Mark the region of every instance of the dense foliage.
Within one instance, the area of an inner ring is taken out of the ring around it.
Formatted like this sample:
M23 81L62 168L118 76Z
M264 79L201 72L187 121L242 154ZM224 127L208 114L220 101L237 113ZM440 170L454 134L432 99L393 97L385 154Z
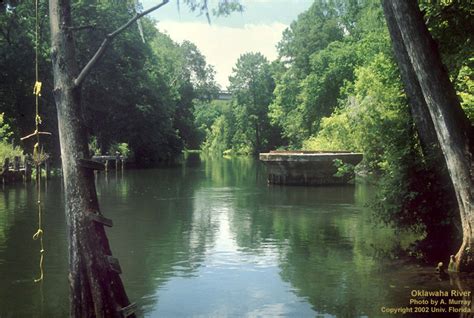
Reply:
M23 152L21 148L12 144L10 139L13 133L11 131L9 124L5 123L4 114L0 112L0 166L4 163L6 158L9 158L10 162L12 161L15 156L21 157L23 156Z
M229 90L233 97L231 101L216 101L206 106L197 108L195 112L198 126L203 127L206 134L206 138L203 148L211 152L247 154L256 154L262 151L272 149L282 144L279 128L271 124L268 114L270 105L272 101L275 85L273 75L273 67L261 53L247 53L240 56L229 79L230 83Z
M197 132L194 123L193 107L198 100L211 100L218 90L214 78L214 72L194 44L187 42L178 45L166 35L158 31L153 20L144 18L138 27L134 24L116 39L111 47L83 85L83 117L89 132L94 152L105 153L122 149L125 143L138 165L148 165L173 159L185 147L197 148L200 141L196 138ZM34 124L34 97L31 93L34 81L34 19L25 19L34 15L34 6L27 2L11 2L1 7L0 24L0 74L0 109L10 121L17 145L20 137L30 133ZM79 66L84 66L100 45L105 35L122 25L135 14L135 5L130 2L117 3L106 1L83 0L73 2L74 25L91 27L70 31L75 32ZM57 122L52 89L51 62L49 55L49 35L46 2L40 1L41 30L39 51L40 57L39 73L43 86L41 102L41 115L45 130L56 132ZM48 151L57 154L59 150L57 134L50 140L46 140ZM24 145L27 149L32 145Z
M447 67L451 78L458 92L463 107L471 122L474 120L474 57L471 55L474 50L474 45L472 35L474 31L474 21L472 17L473 4L469 1L445 1L419 0L420 7L424 10L426 21L431 33L438 42L438 46L442 54L443 62Z

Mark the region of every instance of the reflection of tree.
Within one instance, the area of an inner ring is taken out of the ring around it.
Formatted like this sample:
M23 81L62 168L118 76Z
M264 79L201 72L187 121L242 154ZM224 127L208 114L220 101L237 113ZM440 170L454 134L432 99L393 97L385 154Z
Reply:
M38 273L39 245L31 239L37 225L37 216L36 193L34 184L7 186L0 197L0 287L0 316L31 316L56 317L68 315L67 254L65 243L63 204L59 182L50 181L47 190L43 193L45 246L46 255L45 264L45 280L42 287L32 282Z
M315 187L311 188L293 187L264 186L263 182L257 185L248 183L246 189L236 199L236 205L230 218L237 242L240 247L254 253L270 248L276 249L279 255L278 260L283 280L290 282L298 295L309 300L316 312L327 313L343 317L348 317L366 314L379 315L380 306L374 304L386 304L390 290L386 283L375 277L380 269L378 255L390 253L397 248L398 244L393 230L382 227L375 227L369 221L371 212L362 207L367 194L359 188L350 187Z
M152 170L124 171L124 178L109 179L108 184L99 180L98 187L101 202L105 215L114 219L114 227L108 230L114 252L120 261L123 272L123 278L131 299L137 300L143 308L152 307L156 300L155 291L171 277L177 275L192 276L202 259L205 250L207 233L202 228L208 228L206 224L196 226L200 229L196 236L195 225L203 220L197 220L193 213L194 201L194 190L203 174L196 170L187 170L186 166L178 166Z
M31 191L26 191L20 186L16 185L12 187L5 187L2 192L2 197L0 197L0 246L4 245L7 238L9 229L14 223L15 219L21 216L21 212L24 212L24 210L19 208L26 200L26 195L31 195Z
M107 176L99 174L96 180L105 217L113 219L114 227L106 229L110 236L112 249L119 260L123 272L122 277L132 300L137 302L145 311L157 301L156 290L174 275L192 276L201 262L207 245L212 241L212 230L206 219L205 213L192 213L195 206L194 190L204 175L199 169L187 169L186 165L152 170L144 170L117 172L111 170ZM8 316L8 312L28 316L39 313L43 317L61 317L68 316L67 254L64 229L64 216L60 180L50 180L45 198L45 237L46 251L44 293L44 303L40 304L40 290L31 283L37 271L37 245L30 239L36 225L34 187L16 188L4 193L4 199L0 198L0 245L0 285L12 288L0 288L0 315ZM18 308L18 295L22 295L22 307Z
M255 184L255 177L257 168L255 160L250 157L232 158L228 159L209 157L206 156L204 161L207 185L211 185L215 187L222 186L246 187L249 185Z
M470 305L462 307L468 308L468 312L464 312L459 315L460 318L470 318L474 317L474 305L472 302L472 296L471 296L473 288L472 283L472 278L469 280L460 276L465 274L463 274L457 273L450 273L449 276L450 283L453 288L463 292L470 292L469 294L467 293L462 298L465 302L465 303Z

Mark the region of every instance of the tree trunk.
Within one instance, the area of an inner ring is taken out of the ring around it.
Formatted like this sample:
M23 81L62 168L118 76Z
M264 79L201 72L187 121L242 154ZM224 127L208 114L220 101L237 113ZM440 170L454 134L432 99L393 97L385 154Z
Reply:
M472 270L474 266L472 251L474 240L474 220L471 208L473 201L471 172L472 156L470 147L471 137L471 126L461 107L453 86L445 69L442 64L438 49L426 26L416 1L412 0L395 0L389 1L409 57L410 63L414 70L431 117L456 195L463 231L463 242L456 256L457 265L459 270Z
M118 273L112 270L109 259L111 252L104 228L102 224L93 220L92 216L100 214L92 170L82 168L78 165L79 159L89 159L89 154L86 131L81 119L81 87L74 82L78 72L78 67L76 61L74 38L71 29L71 11L70 0L50 0L51 51L53 67L54 83L54 95L57 108L59 132L64 180L66 196L66 217L68 225L69 245L69 274L71 313L71 317L122 317L121 308L130 305Z
M408 98L411 113L419 136L422 149L424 154L434 158L442 158L442 154L434 126L419 83L414 70L411 64L410 60L394 15L389 0L382 0L382 5L385 17L392 42L392 47L399 69L405 92Z

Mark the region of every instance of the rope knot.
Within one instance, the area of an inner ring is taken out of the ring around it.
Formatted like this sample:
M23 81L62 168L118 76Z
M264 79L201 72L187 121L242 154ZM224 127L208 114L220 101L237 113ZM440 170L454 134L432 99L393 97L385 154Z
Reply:
M42 82L36 81L34 86L33 93L34 95L41 96L41 94Z
M37 239L42 237L43 234L43 230L42 229L38 229L36 233L33 236L33 240L37 240Z

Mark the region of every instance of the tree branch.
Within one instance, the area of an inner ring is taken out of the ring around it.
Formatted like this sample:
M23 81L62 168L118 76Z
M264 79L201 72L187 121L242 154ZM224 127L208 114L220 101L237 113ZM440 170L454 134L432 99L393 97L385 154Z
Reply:
M107 34L105 38L102 42L99 48L94 55L85 66L81 71L78 76L74 81L74 84L76 87L80 85L96 64L101 58L104 54L108 46L115 37L122 32L132 24L139 19L144 16L160 8L169 2L169 0L163 0L159 5L154 6L149 9L138 14L138 13L131 19L126 23L111 33Z

